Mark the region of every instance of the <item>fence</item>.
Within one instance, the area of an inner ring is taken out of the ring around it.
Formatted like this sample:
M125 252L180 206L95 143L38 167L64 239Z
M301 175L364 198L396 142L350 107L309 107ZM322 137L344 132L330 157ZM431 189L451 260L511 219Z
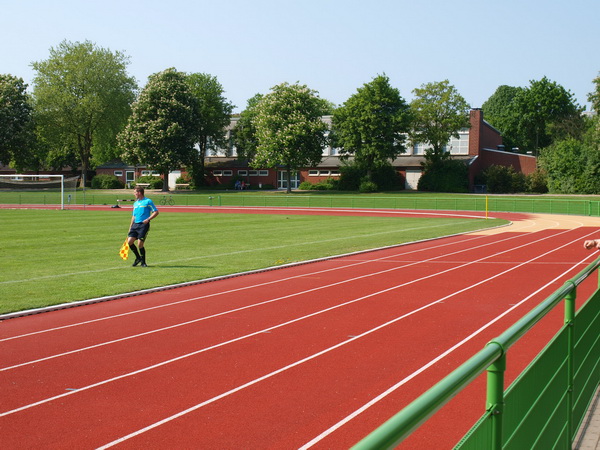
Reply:
M575 302L577 287L599 269L600 257L547 298L529 313L453 372L356 445L355 450L393 448L479 375L487 370L487 407L482 417L457 445L456 449L540 449L557 448L570 449L600 380L600 288L596 291L575 314ZM564 325L552 340L505 392L504 388L504 374L508 361L507 350L544 316L564 299L565 303Z
M600 216L600 201L583 199L559 198L548 199L537 196L524 197L514 196L479 196L469 195L454 197L435 197L426 195L366 196L297 194L290 195L282 194L266 195L224 193L218 194L173 193L172 197L176 206L226 206L271 207L325 208L374 209L467 211L492 212L515 212L596 216ZM0 191L0 204L17 204L21 205L34 204L53 205L59 201L57 195L37 192ZM128 192L114 194L93 190L79 191L71 204L90 205L115 205L120 200L132 195ZM154 192L148 195L157 202L164 194Z

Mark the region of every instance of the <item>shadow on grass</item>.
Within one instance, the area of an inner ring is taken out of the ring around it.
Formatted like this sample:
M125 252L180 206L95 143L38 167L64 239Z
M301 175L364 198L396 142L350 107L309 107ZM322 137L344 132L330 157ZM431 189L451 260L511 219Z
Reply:
M149 269L153 268L160 269L208 269L211 267L200 265L175 265L155 264L148 264L148 266L142 269Z

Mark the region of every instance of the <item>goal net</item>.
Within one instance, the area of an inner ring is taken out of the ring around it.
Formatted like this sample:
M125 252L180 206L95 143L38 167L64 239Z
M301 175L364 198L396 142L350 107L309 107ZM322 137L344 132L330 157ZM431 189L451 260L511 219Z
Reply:
M66 177L63 175L29 175L15 174L13 175L0 175L0 203L5 204L50 205L60 205L61 210L69 205L78 203L76 202L77 185L79 177Z

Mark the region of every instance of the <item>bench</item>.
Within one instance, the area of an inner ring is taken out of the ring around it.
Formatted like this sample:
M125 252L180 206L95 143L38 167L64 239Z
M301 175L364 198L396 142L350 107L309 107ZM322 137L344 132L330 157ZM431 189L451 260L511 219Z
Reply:
M148 183L136 183L136 186L142 187L146 189L147 188L151 185Z
M175 189L189 189L190 184L188 183L179 183L175 184Z

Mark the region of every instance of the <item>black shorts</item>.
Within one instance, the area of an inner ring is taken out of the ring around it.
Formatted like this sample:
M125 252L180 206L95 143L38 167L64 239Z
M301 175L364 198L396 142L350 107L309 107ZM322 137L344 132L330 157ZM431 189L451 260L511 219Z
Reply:
M144 242L150 229L150 223L141 223L134 223L129 230L128 237L133 237Z

